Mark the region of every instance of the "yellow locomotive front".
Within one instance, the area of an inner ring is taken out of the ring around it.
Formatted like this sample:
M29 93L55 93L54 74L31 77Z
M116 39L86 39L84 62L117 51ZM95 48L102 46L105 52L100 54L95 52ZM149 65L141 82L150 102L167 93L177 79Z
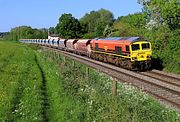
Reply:
M130 49L131 63L132 61L134 65L137 69L144 70L150 69L151 65L152 50L151 49L151 43L147 41L136 41L138 42L134 42L130 45Z

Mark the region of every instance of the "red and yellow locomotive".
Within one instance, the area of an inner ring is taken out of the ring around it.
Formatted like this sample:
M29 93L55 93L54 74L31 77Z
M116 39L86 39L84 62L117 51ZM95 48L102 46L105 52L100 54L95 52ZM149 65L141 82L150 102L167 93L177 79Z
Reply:
M113 63L119 66L132 70L146 70L150 68L151 66L151 57L152 53L151 48L151 43L146 40L142 38L138 37L124 38L118 37L116 38L109 38L99 39L95 39L91 41L91 55L93 59L97 59L103 61Z

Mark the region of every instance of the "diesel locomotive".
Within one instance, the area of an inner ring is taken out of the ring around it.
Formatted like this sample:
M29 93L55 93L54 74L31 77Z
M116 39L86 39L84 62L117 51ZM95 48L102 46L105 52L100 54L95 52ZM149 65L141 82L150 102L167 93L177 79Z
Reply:
M134 70L138 71L147 70L151 68L151 55L152 57L151 43L143 38L139 37L113 37L109 38L105 38L87 39L21 39L20 42L27 43L32 43L59 49L62 50L74 53L81 55L87 56L90 58L108 63L111 63L116 65L130 70Z

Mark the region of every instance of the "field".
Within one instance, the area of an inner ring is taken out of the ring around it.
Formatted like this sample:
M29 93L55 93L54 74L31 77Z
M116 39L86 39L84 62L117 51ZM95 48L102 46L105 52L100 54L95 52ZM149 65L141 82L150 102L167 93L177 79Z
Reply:
M21 44L13 42L7 42L0 41L0 121L18 121L22 122L49 121L55 122L74 121L88 122L97 121L120 121L124 122L149 121L153 122L156 121L162 121L173 122L180 121L180 113L176 111L166 108L149 96L133 87L126 84L118 84L118 92L116 97L112 95L111 91L112 85L112 79L104 74L90 68L90 75L89 80L86 80L86 66L75 61L75 66L71 65L73 64L71 59L67 59L64 63L64 57L60 55L56 55L52 52L48 52L43 50L37 46Z

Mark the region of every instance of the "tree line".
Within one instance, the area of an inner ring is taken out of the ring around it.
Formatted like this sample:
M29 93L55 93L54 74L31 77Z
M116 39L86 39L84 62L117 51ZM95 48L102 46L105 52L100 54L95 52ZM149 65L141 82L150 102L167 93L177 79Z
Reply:
M7 34L4 38L7 40L19 41L17 40L21 39L35 39L37 38L42 39L47 38L48 34L48 29L44 28L40 29L33 28L29 26L20 26L18 27L12 28L8 35Z

